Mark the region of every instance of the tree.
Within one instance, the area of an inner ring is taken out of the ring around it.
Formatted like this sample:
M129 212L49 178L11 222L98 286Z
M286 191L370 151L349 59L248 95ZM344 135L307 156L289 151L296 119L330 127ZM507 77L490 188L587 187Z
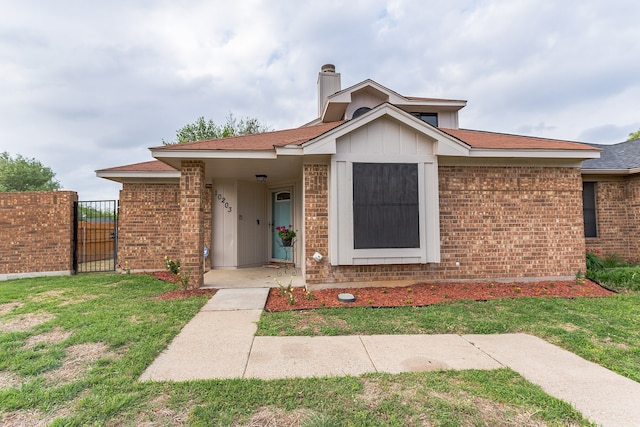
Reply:
M197 119L194 123L188 124L176 131L176 137L175 141L170 141L162 140L163 145L170 145L203 140L229 137L233 136L263 133L271 130L269 127L261 123L255 118L242 118L238 121L231 113L226 117L226 122L222 125L218 125L211 119L207 120L202 116Z
M0 191L7 192L42 191L60 190L60 182L54 179L55 174L50 168L45 166L35 159L28 159L18 155L14 158L7 152L0 153Z
M640 139L640 129L634 132L630 133L628 138L627 141L635 140L636 139Z

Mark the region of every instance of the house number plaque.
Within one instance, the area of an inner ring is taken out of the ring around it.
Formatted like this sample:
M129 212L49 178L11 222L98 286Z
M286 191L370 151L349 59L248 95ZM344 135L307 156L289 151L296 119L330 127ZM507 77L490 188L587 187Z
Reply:
M216 198L217 198L227 211L228 212L232 212L232 208L229 203L222 194L221 195L216 189L214 193Z

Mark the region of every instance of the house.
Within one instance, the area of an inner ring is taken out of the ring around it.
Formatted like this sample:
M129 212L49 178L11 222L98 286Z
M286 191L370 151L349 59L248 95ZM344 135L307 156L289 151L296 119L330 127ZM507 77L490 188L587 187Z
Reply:
M465 280L519 280L533 278L573 278L579 270L585 270L581 165L583 160L599 158L599 149L587 144L458 128L458 114L467 101L403 96L369 79L342 90L341 77L333 65L324 65L318 76L318 118L296 129L150 148L154 161L99 170L97 176L121 183L118 260L134 269L163 269L165 255L179 259L192 275L192 284L201 285L205 270L239 268L262 265L271 261L292 261L300 268L309 286L346 286ZM292 247L283 246L274 227L291 225L298 234ZM202 262L204 249L209 248L209 256Z
M585 161L582 166L583 182L583 200L586 244L587 248L597 250L605 254L615 254L631 262L640 262L640 243L637 238L640 232L640 138L611 145L591 145L602 150L600 158Z

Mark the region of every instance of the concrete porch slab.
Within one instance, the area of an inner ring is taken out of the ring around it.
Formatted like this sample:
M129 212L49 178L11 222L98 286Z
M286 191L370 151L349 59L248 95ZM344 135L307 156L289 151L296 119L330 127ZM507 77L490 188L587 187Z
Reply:
M206 272L204 276L204 284L200 288L214 288L218 289L229 288L270 288L278 286L275 280L279 280L284 286L288 285L290 280L293 287L304 287L305 282L300 269L296 269L296 275L292 278L291 271L280 268L265 266L264 267L229 269L216 269Z
M270 379L283 378L329 376L359 375L376 371L359 337L355 336L339 336L337 337L255 337L254 343L245 374L245 378L253 378Z
M376 335L360 337L377 371L382 372L394 373L427 371L443 369L496 369L504 366L483 352L458 335Z
M217 379L242 378L245 370L254 335L257 329L256 323L260 318L261 310L243 310L241 311L200 311L183 329L171 343L145 371L140 378L141 381L151 380L160 381L182 381L198 379Z
M640 421L640 384L549 343L537 337L525 334L501 334L499 335L465 335L464 338L509 367L524 376L528 381L540 385L545 392L570 403L586 417L604 426L638 426Z
M263 310L269 293L269 288L248 288L228 289L224 288L217 291L213 298L210 299L202 309L202 311L218 311L241 310Z

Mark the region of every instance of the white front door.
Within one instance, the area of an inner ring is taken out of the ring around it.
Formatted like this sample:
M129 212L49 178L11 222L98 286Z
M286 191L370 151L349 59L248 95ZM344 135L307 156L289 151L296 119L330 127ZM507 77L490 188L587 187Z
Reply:
M276 260L292 260L292 248L284 247L275 227L284 226L288 228L293 227L292 214L292 189L290 188L271 190L271 259Z

